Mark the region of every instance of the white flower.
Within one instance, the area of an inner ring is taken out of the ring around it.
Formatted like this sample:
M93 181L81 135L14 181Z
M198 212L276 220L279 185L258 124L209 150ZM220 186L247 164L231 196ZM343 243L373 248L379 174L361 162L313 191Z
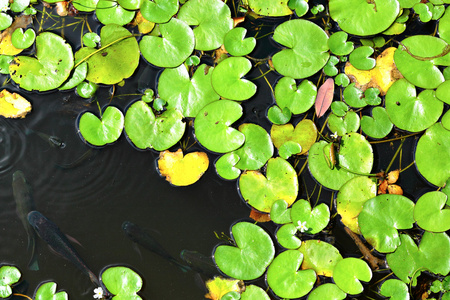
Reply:
M296 228L301 232L303 233L307 231L308 231L308 227L306 227L306 221L303 222L299 221L296 223L298 224Z
M333 135L332 133L331 136L333 139L337 139L338 137L337 131L336 133L335 131Z
M94 289L94 293L93 298L96 299L102 299L103 297L103 291L101 287L98 287Z

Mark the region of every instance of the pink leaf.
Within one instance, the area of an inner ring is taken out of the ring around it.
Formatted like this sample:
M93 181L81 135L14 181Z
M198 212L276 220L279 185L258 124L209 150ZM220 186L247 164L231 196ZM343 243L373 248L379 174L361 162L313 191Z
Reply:
M325 113L329 108L332 102L334 94L334 82L333 78L328 78L320 87L318 91L315 103L315 108L316 114L319 118L325 114Z

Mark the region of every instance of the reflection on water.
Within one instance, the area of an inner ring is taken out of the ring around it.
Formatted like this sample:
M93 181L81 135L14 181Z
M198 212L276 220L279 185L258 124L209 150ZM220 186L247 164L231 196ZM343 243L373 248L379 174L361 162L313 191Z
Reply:
M25 137L24 131L20 129L17 122L6 119L2 117L0 120L0 178L6 172L12 168L21 159L24 154L26 146Z

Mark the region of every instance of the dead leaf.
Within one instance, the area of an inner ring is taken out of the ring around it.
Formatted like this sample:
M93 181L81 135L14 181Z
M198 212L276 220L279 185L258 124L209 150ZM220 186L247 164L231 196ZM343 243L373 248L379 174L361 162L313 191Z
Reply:
M387 181L383 179L380 183L378 187L378 194L386 194L388 185Z
M403 195L403 191L401 187L397 185L393 184L392 185L388 185L388 193L390 194Z
M138 11L132 25L137 25L138 27L139 32L143 34L146 34L152 31L155 26L155 23L149 21L143 17L140 11Z
M56 11L59 16L67 16L68 14L68 10L69 2L67 1L62 1L60 2L56 2Z
M315 109L317 117L319 118L324 115L329 108L333 99L334 93L334 82L333 78L328 78L320 87L318 91L315 103Z
M363 70L359 70L354 67L348 62L346 63L345 70L345 74L347 74L351 81L356 83L355 86L364 92L368 88L374 87L379 89L381 95L385 95L390 86L397 80L403 77L395 65L393 57L396 49L395 47L391 47L384 50L376 59L376 66L372 69L367 71Z
M0 92L0 115L9 118L24 118L26 114L30 112L32 107L30 103L23 97L16 93L11 93L5 89Z
M241 23L245 21L245 16L241 16L243 17L235 17L233 18L234 26L235 27Z
M215 300L220 300L223 296L229 292L234 291L241 293L244 291L244 285L243 281L235 279L229 278L225 278L218 276L213 279L206 281L206 286L209 292L209 293L205 295L205 298Z
M396 182L398 180L399 176L400 173L398 169L390 172L389 172L386 179L388 184L392 184Z
M209 164L209 160L207 154L203 152L193 152L183 156L183 153L180 147L176 152L164 151L160 152L158 163L158 168L161 175L165 177L171 184L178 186L185 186L190 185L198 181L208 168Z
M214 63L216 64L220 63L220 62L228 57L228 52L225 48L224 45L221 45L221 47L215 50L214 53Z
M0 35L0 55L16 55L22 52L24 49L18 49L13 46L11 42L11 36L14 31L18 28L25 28L32 23L32 15L21 15L16 17L14 21L11 26L4 30Z
M269 222L271 219L269 214L260 212L254 209L252 209L250 213L249 217L257 222Z

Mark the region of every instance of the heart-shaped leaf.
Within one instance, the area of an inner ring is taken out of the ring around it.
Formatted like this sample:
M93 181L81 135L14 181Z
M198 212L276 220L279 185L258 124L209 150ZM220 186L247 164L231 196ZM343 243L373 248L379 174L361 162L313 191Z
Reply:
M303 0L289 0L288 3L289 8L293 10L295 10L297 17L300 17L304 15L308 12L309 8L307 1Z
M333 101L331 105L331 109L334 115L338 116L339 117L344 117L348 111L349 109L349 107L342 101Z
M421 196L416 203L414 210L414 218L419 226L423 229L428 231L435 232L441 232L445 231L450 230L450 209L443 209L447 201L447 195L441 192L434 191L436 192L429 192Z
M21 274L19 270L16 267L12 266L4 266L0 267L0 298L9 298L12 294L12 290L11 285L19 281Z
M336 248L330 244L320 240L308 240L303 242L301 247L300 247L299 251L304 254L304 259L302 265L302 269L313 269L317 275L321 275L329 277L333 276L333 271L337 263L342 260L342 256Z
M296 226L292 223L288 223L279 228L276 233L277 240L279 244L283 247L287 249L298 249L300 246L302 242L296 235L297 230Z
M369 70L374 68L376 64L376 63L375 59L369 57L373 54L374 50L372 47L366 46L362 46L357 48L349 55L350 63L356 68L362 70Z
M88 99L93 97L98 88L98 85L92 82L86 82L84 81L77 85L77 89L76 90L78 95L81 97Z
M325 283L327 284L322 284L316 288L309 294L308 299L309 300L320 300L324 299L335 300L342 300L346 298L346 293L343 292L337 285L330 283Z
M122 26L131 22L135 15L135 10L127 10L117 3L117 0L98 0L96 8L96 14L95 12L97 18L102 24L106 25L110 25L115 24L118 26Z
M295 80L290 77L282 77L276 84L274 93L277 104L282 109L286 107L294 114L299 114L303 113L307 111L311 108L315 101L317 94L317 88L312 82L308 80L303 80L297 87Z
M337 65L340 61L339 58L338 58L334 56L330 56L329 60L328 61L324 67L323 70L326 75L332 77L337 75L339 71L336 67L336 63Z
M352 83L345 88L344 91L343 95L345 103L352 107L356 108L360 108L364 107L368 104L367 103L363 98L363 91L356 87L356 83Z
M361 129L369 136L373 138L378 138L378 139L386 137L390 133L392 129L393 125L386 111L383 107L374 107L372 110L372 117L367 116L363 116L361 120Z
M141 300L142 298L136 294L141 290L143 283L142 278L134 271L129 268L121 266L116 266L114 267L109 267L101 273L101 278L103 283L109 292L113 294L112 300L128 299L131 300Z
M360 259L349 257L342 260L337 263L334 269L333 279L337 286L346 293L351 294L358 294L362 292L364 288L360 282L361 281L369 282L372 277L372 272L370 268L366 262Z
M0 30L4 30L11 26L11 25L13 21L12 17L7 14L3 12L0 12Z
M274 16L272 17L291 15L292 13L291 9L289 9L288 5L288 1L272 0L247 0L248 6L257 14L265 16Z
M339 86L346 87L350 84L350 80L348 76L342 72L335 77L335 84Z
M278 125L283 125L290 121L292 114L289 108L286 107L282 109L279 106L275 105L268 109L267 116L267 117L271 123Z
M11 36L11 41L14 47L18 48L19 49L25 49L29 47L34 43L36 35L35 31L31 28L26 30L25 33L24 33L22 28L17 28L13 33Z
M270 133L273 143L276 148L280 149L285 142L291 141L297 143L301 146L302 150L299 154L303 154L309 151L310 147L315 143L317 136L317 129L315 125L312 121L308 119L304 119L297 124L294 130L293 124L280 125L273 125Z
M115 142L120 136L122 132L124 124L124 116L120 110L113 106L108 106L103 112L101 120L97 118L94 114L87 112L82 115L79 121L78 127L81 134L84 139L91 144L97 146L103 146L107 144Z
M216 248L214 252L214 260L221 271L227 275L234 278L244 280L252 280L261 276L265 271L267 267L273 260L275 253L274 245L269 235L260 227L251 223L245 222L239 222L232 226L231 233L237 247L225 245L221 245Z
M440 100L448 104L450 104L450 80L446 79L447 80L440 84L436 90L436 97Z
M329 221L330 217L330 212L328 206L324 203L319 204L312 210L309 202L303 199L299 199L292 205L291 212L291 219L295 226L306 223L307 231L299 230L302 232L306 232L311 234L315 234L323 230L327 225Z
M240 159L238 155L234 153L226 153L218 159L215 163L215 167L217 172L219 176L227 180L232 180L238 178L241 172L238 168L234 167Z
M245 287L245 291L241 294L240 300L270 300L270 298L265 291L261 288L257 286L253 285L248 285Z
M290 157L294 155L298 155L302 152L302 148L301 145L296 142L292 141L287 141L280 147L279 152L279 156L286 160Z
M357 132L360 126L360 119L358 115L354 111L350 111L346 113L344 117L339 117L332 113L329 117L328 122L328 126L331 132L335 132L340 136L342 136L348 133L353 132Z
M433 14L429 7L424 3L416 3L413 8L415 13L417 13L419 16L421 22L425 23L429 22L432 18Z
M240 176L239 183L239 188L243 199L249 203L254 208L263 212L270 212L272 206L274 202L280 199L284 200L290 205L295 201L298 191L298 181L296 173L292 166L285 160L279 157L269 159L267 166L266 176L257 171L246 171Z
M291 217L291 209L287 207L290 205L284 200L278 200L273 203L273 204L271 208L270 215L271 220L275 223L280 224L285 224L290 223L292 222Z
M37 300L65 300L69 299L68 294L64 291L63 291L56 293L57 284L54 282L47 282L42 284L36 289L34 299Z
M397 279L389 279L382 283L380 290L380 294L386 297L391 297L388 299L393 300L409 300L410 298L409 294L408 287L405 283Z
M144 18L149 21L155 23L165 23L169 21L172 17L174 15L178 12L179 6L178 0L156 0L152 1L148 0L142 0L142 5L138 6L136 9L140 8L140 10ZM124 7L128 9L133 9L131 8Z
M353 50L354 46L353 42L347 42L348 34L344 31L338 31L333 33L330 37L328 41L329 48L332 53L339 56L346 55L350 54Z
M225 48L231 55L236 56L244 56L250 54L256 46L256 38L252 37L245 38L247 31L244 27L236 27L228 32L225 36L224 40L224 44Z

